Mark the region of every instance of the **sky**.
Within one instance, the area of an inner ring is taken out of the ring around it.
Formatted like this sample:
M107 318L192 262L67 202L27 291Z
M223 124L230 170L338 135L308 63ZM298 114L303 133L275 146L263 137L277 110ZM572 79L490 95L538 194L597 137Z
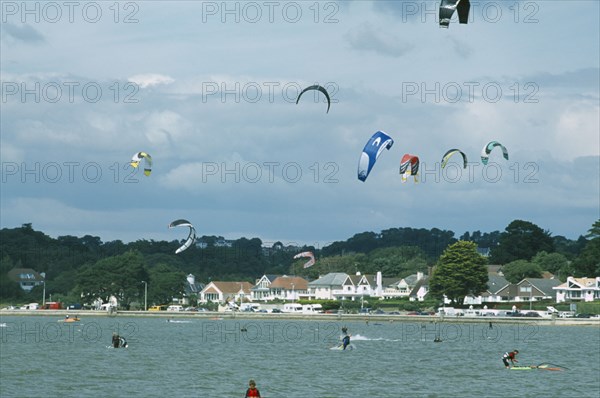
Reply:
M167 228L171 221L182 218L194 223L197 233L233 239L259 237L266 246L275 242L322 247L361 232L403 227L452 230L458 237L467 231L503 231L512 220L527 220L552 233L576 240L600 218L600 5L599 1L472 1L468 24L459 24L456 14L447 29L438 27L438 1L274 1L270 2L174 1L78 1L72 2L2 1L0 40L1 117L0 124L1 187L0 228L14 228L27 223L51 236L99 236L103 241L170 240L185 239L187 232ZM394 138L394 145L381 153L365 183L357 178L358 161L368 139L379 129ZM407 152L420 158L419 182L401 180L398 163ZM130 167L129 160L140 150L152 155L152 175ZM492 140L502 143L510 154L506 161L497 147L486 167L480 160L481 149ZM310 90L295 104L300 90L315 83L326 87L332 100L330 112L323 95ZM462 168L460 156L453 156L445 168L440 167L443 154L454 147L466 154L469 167Z

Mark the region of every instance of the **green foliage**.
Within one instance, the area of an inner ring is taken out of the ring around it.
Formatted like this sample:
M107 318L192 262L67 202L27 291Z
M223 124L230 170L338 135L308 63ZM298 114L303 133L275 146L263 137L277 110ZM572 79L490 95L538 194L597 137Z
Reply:
M543 251L536 254L531 261L531 263L537 265L540 270L550 272L562 281L566 281L567 277L571 274L571 268L567 259L563 254L557 253L548 253Z
M83 267L77 274L76 280L77 282L76 291L82 293L85 303L90 303L99 298L106 302L114 295L118 299L119 305L128 308L130 302L135 299L139 299L140 293L140 282L147 279L148 275L144 267L143 256L138 252L131 251L124 254L115 256L100 260L93 265Z
M572 265L573 273L575 277L591 277L600 276L600 237L596 237L588 242L580 255L574 261Z
M519 220L515 220L510 223L502 234L498 245L492 248L490 261L494 264L505 264L517 260L525 260L529 261L534 255L541 251L554 252L554 246L553 241L548 232L544 231L536 225L530 222Z
M477 246L474 242L459 241L446 249L440 258L429 283L430 289L430 294L434 297L440 299L445 295L450 299L458 303L462 303L465 296L469 294L473 294L477 295L481 292L486 290L488 278L486 263L486 259L477 253Z
M434 228L430 230L423 229L403 228L392 228L383 231L379 234L372 232L365 232L354 235L353 237L343 242L335 242L330 245L323 248L322 252L323 256L342 256L352 253L369 253L374 250L388 247L411 246L419 247L425 255L428 262L433 262L449 244L456 242L453 231L445 231Z
M596 301L592 302L577 302L577 313L598 314L600 314L600 301Z
M184 289L185 274L174 267L164 264L158 264L149 271L148 292L148 305L158 305L170 303L174 297L181 297Z
M588 235L587 233L586 238L592 239L600 239L600 219L596 221L595 221L591 228L588 231Z
M503 266L502 269L504 276L509 282L513 283L517 283L525 278L541 278L542 274L542 270L538 264L524 260L517 260L509 263Z
M209 245L204 249L194 246L177 255L173 254L181 242L174 240L170 242L141 240L125 244L118 240L103 243L99 237L88 235L78 237L66 235L53 238L33 229L32 224L24 224L18 228L0 230L0 298L21 298L27 294L5 276L14 267L31 268L38 272L46 272L46 284L47 294L78 302L85 301L79 296L84 289L90 289L88 298L101 297L105 300L114 293L125 298L119 302L125 305L132 301L143 302L143 280L149 282L149 303L163 304L171 294L177 296L181 290L175 279L192 272L198 281L223 280L252 280L264 274L295 274L311 280L331 272L372 274L380 270L385 277L404 277L419 271L426 272L428 265L434 264L444 249L456 242L453 232L436 229L392 228L377 233L369 232L360 233L343 242L336 242L320 250L309 246L302 248L284 246L281 242L275 242L269 250L265 250L259 238L243 238L233 241L231 247L217 245L224 238L219 236L204 236L198 239ZM555 255L551 248L523 252L523 259L545 250L545 255L531 261L551 271L558 268L558 275L562 280L566 275L585 276L600 275L599 255L600 220L595 222L585 239L582 235L576 242L557 236L551 240L562 257ZM477 231L463 234L463 238L474 242L481 247L499 247L503 250L510 247L511 237L524 238L527 243L546 240L550 235L529 223L517 220L512 222L502 234L497 231L488 234ZM312 268L302 268L305 259L294 261L293 257L298 251L312 250L318 261ZM166 294L154 293L160 286L165 286ZM573 260L570 265L564 266L564 259ZM131 266L126 266L127 261L132 261Z
M460 237L460 240L467 241L471 241L475 243L482 248L490 248L496 246L499 242L501 234L499 231L494 231L490 233L482 233L478 230L471 233L467 232Z

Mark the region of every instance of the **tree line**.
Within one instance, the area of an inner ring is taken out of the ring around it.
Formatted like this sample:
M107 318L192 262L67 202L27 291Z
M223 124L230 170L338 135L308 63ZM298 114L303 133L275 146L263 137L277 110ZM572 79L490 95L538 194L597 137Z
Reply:
M217 245L224 237L204 236L198 239L206 244L204 248L193 246L178 255L173 254L181 242L139 240L128 243L118 241L102 242L100 238L88 235L82 237L64 236L52 238L40 231L35 231L30 223L17 228L0 230L0 299L25 298L17 284L9 280L6 274L13 268L31 268L46 275L46 292L74 301L86 299L116 295L123 304L139 299L145 287L142 281L148 283L148 302L161 304L182 293L186 275L190 273L205 284L213 280L246 280L252 283L263 274L283 274L303 276L311 280L330 272L337 272L370 274L380 271L387 277L403 277L420 271L425 273L439 262L447 249L458 242L472 242L471 248L490 248L490 254L485 263L502 265L506 278L512 282L528 277L539 277L546 270L564 280L568 276L600 276L600 220L595 222L586 235L574 240L556 236L527 221L514 220L501 232L482 233L478 231L464 233L456 240L454 232L436 229L391 228L377 233L364 231L342 242L335 242L321 249L313 247L286 247L279 241L266 249L259 238L241 238L230 242L230 246ZM312 267L303 269L304 260L294 260L293 255L306 250L314 251L318 262ZM33 297L41 297L40 286L30 292Z

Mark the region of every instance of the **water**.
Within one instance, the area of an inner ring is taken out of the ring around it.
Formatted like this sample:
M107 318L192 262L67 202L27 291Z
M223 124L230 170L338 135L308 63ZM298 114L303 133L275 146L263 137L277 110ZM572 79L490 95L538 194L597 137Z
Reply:
M80 324L63 324L54 317L18 316L1 316L0 331L0 397L243 397L249 378L255 379L263 397L467 397L556 397L565 395L597 398L600 394L600 327L528 325L498 325L490 330L487 324L435 324L431 322L385 322L272 320L187 318L177 322L168 322L163 318L83 317ZM503 352L519 349L519 366L550 362L570 368L562 372L542 371L506 371L500 359ZM338 343L342 325L347 326L356 350L338 351L328 349ZM128 349L109 348L113 331L117 331L129 341ZM437 334L444 340L441 344L432 342Z

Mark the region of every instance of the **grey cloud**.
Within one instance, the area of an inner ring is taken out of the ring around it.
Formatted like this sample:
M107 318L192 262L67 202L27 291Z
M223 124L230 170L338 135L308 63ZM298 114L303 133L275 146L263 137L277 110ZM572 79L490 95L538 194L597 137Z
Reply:
M399 57L404 55L411 51L414 47L414 46L394 36L387 34L382 31L377 31L369 24L364 24L353 31L346 33L346 39L352 48L361 51L368 51L377 53L384 56Z
M9 23L5 23L7 24L3 24L3 31L9 36L17 40L23 42L36 43L41 43L45 42L44 36L35 29L29 25L24 24L19 26Z

